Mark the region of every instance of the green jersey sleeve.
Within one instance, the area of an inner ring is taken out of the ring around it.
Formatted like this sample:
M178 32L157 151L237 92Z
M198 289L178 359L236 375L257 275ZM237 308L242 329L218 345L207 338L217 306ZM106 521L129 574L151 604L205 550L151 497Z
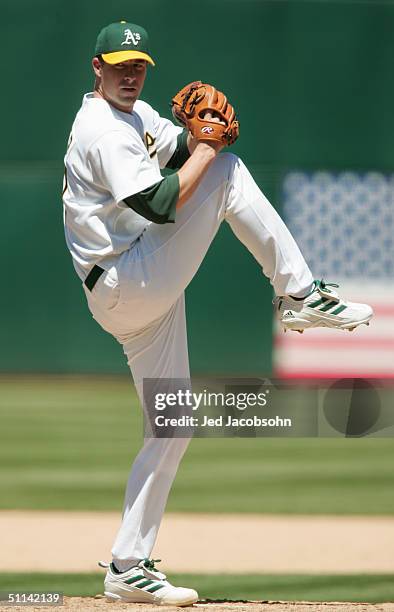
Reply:
M190 153L188 149L187 142L188 130L183 130L177 137L177 146L172 156L168 162L167 161L166 167L172 169L179 169L187 160L190 156Z
M176 207L179 197L179 176L175 173L166 177L161 181L142 191L131 196L124 198L124 202L132 209L140 215L149 220L157 224L174 223L176 214Z

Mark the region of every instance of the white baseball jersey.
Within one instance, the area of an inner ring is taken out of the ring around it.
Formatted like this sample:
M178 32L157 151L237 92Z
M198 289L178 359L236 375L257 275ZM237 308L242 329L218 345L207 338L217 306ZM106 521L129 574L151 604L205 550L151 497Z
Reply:
M122 199L147 188L161 180L160 168L165 166L175 151L180 128L163 119L147 104L137 101L131 114L119 112L103 100L87 94L73 126L70 146L65 158L68 183L65 193L66 237L76 267L83 281L96 261L105 270L91 290L83 285L90 310L96 321L122 344L142 405L144 401L143 384L145 378L190 379L184 292L199 268L223 220L228 222L236 235L248 248L269 278L278 295L306 294L312 286L313 277L297 246L283 222L261 192L241 160L230 153L223 152L214 159L187 202L177 212L176 223L150 223L126 206ZM188 442L187 438L147 438L130 473L126 492L123 521L112 549L113 558L119 570L125 570L151 555L171 485ZM236 261L230 264L236 273ZM134 248L128 248L138 238Z
M163 179L160 171L167 163L176 149L178 134L183 130L162 117L148 104L140 100L136 101L132 113L126 113L116 109L103 99L95 97L91 92L84 96L82 105L73 124L65 160L64 217L66 241L73 258L74 267L83 281L95 263L99 263L102 268L107 269L106 260L128 249L150 223L126 205L122 200L149 187Z

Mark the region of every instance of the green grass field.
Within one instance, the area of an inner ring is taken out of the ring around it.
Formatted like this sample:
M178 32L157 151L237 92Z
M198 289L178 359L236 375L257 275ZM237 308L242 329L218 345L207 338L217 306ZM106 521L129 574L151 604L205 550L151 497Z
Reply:
M201 599L259 600L310 601L345 601L378 603L394 600L394 575L343 575L339 576L263 575L185 575L175 574L168 577L176 584L196 588ZM66 595L82 596L95 595L103 592L103 574L10 574L0 574L0 591L55 591L62 592Z
M42 509L119 510L122 505L124 487L130 465L141 443L142 435L141 413L131 380L124 378L60 378L8 378L4 376L0 380L0 466L0 509ZM345 514L392 514L394 507L393 439L300 439L239 438L235 439L193 439L182 464L169 500L168 511Z

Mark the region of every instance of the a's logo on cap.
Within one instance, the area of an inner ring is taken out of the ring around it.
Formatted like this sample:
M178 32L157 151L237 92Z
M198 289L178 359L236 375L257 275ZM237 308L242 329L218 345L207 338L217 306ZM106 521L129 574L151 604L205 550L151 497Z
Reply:
M201 132L209 134L213 132L215 130L211 127L209 126L205 126L201 128Z
M126 29L124 32L125 40L120 44L123 45L130 45L132 42L134 46L137 46L141 38L140 34L137 32L132 33L130 29Z

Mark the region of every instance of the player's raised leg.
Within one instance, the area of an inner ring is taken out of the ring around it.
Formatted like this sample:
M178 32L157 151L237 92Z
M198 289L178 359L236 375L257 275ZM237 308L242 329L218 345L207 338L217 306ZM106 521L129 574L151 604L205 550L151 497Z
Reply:
M149 225L131 250L121 255L118 264L118 275L123 281L123 299L125 304L123 320L127 326L134 325L138 329L166 313L186 288L198 270L222 222L227 220L237 236L253 254L273 286L276 294L306 295L313 286L313 277L293 238L280 217L259 189L240 159L230 153L222 153L211 164L206 175L188 201L178 212L174 224L161 225L153 224ZM122 323L122 306L116 313L119 331ZM133 317L125 316L132 311Z
M296 303L295 310L300 313L297 323L300 329L313 326L327 326L328 318L317 311L311 312L311 302L316 310L318 300L323 299L321 283L316 283L295 241L281 218L260 190L242 161L237 156L223 152L212 163L203 180L189 200L177 214L176 223L163 226L152 224L147 228L132 251L121 256L120 275L130 280L124 291L125 299L136 314L134 320L137 327L165 313L183 292L199 268L222 221L226 219L237 237L253 255L270 281L277 296L286 296L287 300L276 301L276 310L283 326L291 329L288 304ZM331 297L330 327L353 327L370 319L373 313L368 305L346 303L332 292ZM140 308L141 303L147 305L144 309Z

